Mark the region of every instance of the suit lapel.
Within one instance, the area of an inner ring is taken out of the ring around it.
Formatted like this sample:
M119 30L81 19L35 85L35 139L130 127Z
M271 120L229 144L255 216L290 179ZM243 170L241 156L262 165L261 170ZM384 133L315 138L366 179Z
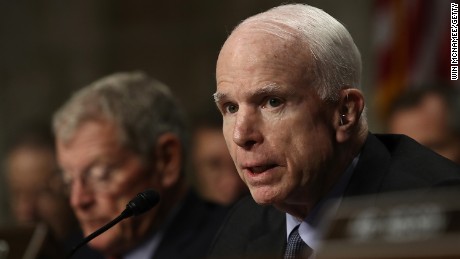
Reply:
M391 158L389 153L384 145L377 137L370 133L369 134L365 144L362 149L358 163L352 176L345 192L345 196L367 195L376 193L380 190L383 181L389 169L391 162Z
M251 254L260 254L267 254L267 247L271 250L270 254L272 254L274 258L278 258L283 255L286 243L286 234L280 236L279 233L271 232L272 233L267 233L254 240L250 241L247 246L247 251L250 251ZM253 253L257 250L259 252Z
M257 219L259 226L253 229L257 232L251 234L252 238L248 241L246 246L247 254L255 255L259 255L264 258L280 258L283 256L286 243L286 220L285 213L279 211L272 207L265 207L263 215Z

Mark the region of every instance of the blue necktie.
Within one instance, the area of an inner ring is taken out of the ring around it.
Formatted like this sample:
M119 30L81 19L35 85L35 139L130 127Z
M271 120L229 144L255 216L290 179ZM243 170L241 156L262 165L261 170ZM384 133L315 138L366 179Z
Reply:
M290 259L307 258L312 254L312 250L301 238L298 231L299 225L293 229L289 236L287 245L284 256L284 259Z

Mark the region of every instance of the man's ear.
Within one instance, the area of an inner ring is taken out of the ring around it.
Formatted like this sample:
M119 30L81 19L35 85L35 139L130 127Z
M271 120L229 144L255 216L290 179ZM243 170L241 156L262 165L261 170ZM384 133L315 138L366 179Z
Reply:
M338 105L334 113L334 121L333 123L336 129L336 140L340 143L346 142L352 136L353 132L359 128L359 126L361 115L364 109L364 99L363 95L360 90L353 88L349 88L340 90L340 97Z
M174 185L179 180L181 172L182 164L182 148L181 143L179 139L175 134L169 133L164 133L158 138L155 151L156 167L156 173L161 176L160 183L163 188L167 189Z

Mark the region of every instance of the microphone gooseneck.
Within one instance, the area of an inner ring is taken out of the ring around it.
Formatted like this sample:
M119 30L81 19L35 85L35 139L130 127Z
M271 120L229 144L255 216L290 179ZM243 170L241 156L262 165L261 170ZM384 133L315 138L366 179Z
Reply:
M160 198L158 193L150 188L146 190L137 194L126 206L125 210L121 214L111 221L94 232L83 239L80 243L75 246L69 254L68 257L69 259L77 250L90 241L124 219L133 216L137 216L149 210L155 206L159 202Z

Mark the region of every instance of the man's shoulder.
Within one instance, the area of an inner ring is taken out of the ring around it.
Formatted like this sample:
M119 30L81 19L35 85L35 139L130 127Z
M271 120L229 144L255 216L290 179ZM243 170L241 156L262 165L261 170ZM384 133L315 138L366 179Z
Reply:
M181 205L181 209L178 211L176 216L174 220L176 225L177 223L184 224L184 227L193 231L199 231L199 234L205 236L206 232L211 232L206 235L214 235L217 231L224 220L226 216L230 209L212 202L207 201L202 198L194 191L190 191L186 198ZM195 237L198 235L195 233Z
M259 205L253 200L251 196L247 196L238 202L230 211L211 248L211 258L219 258L232 257L232 255L236 255L245 257L270 255L270 253L278 254L283 251L286 233L285 213L277 210L271 206L263 206Z
M376 134L377 139L384 145L390 157L389 172L388 177L398 178L398 181L408 180L419 181L421 185L431 186L455 184L460 184L460 166L436 153L412 139L404 135L380 134Z
M178 207L178 209L169 220L162 240L155 255L155 258L204 258L215 235L219 229L228 211L228 209L214 203L208 202L199 197L195 192L190 191Z

